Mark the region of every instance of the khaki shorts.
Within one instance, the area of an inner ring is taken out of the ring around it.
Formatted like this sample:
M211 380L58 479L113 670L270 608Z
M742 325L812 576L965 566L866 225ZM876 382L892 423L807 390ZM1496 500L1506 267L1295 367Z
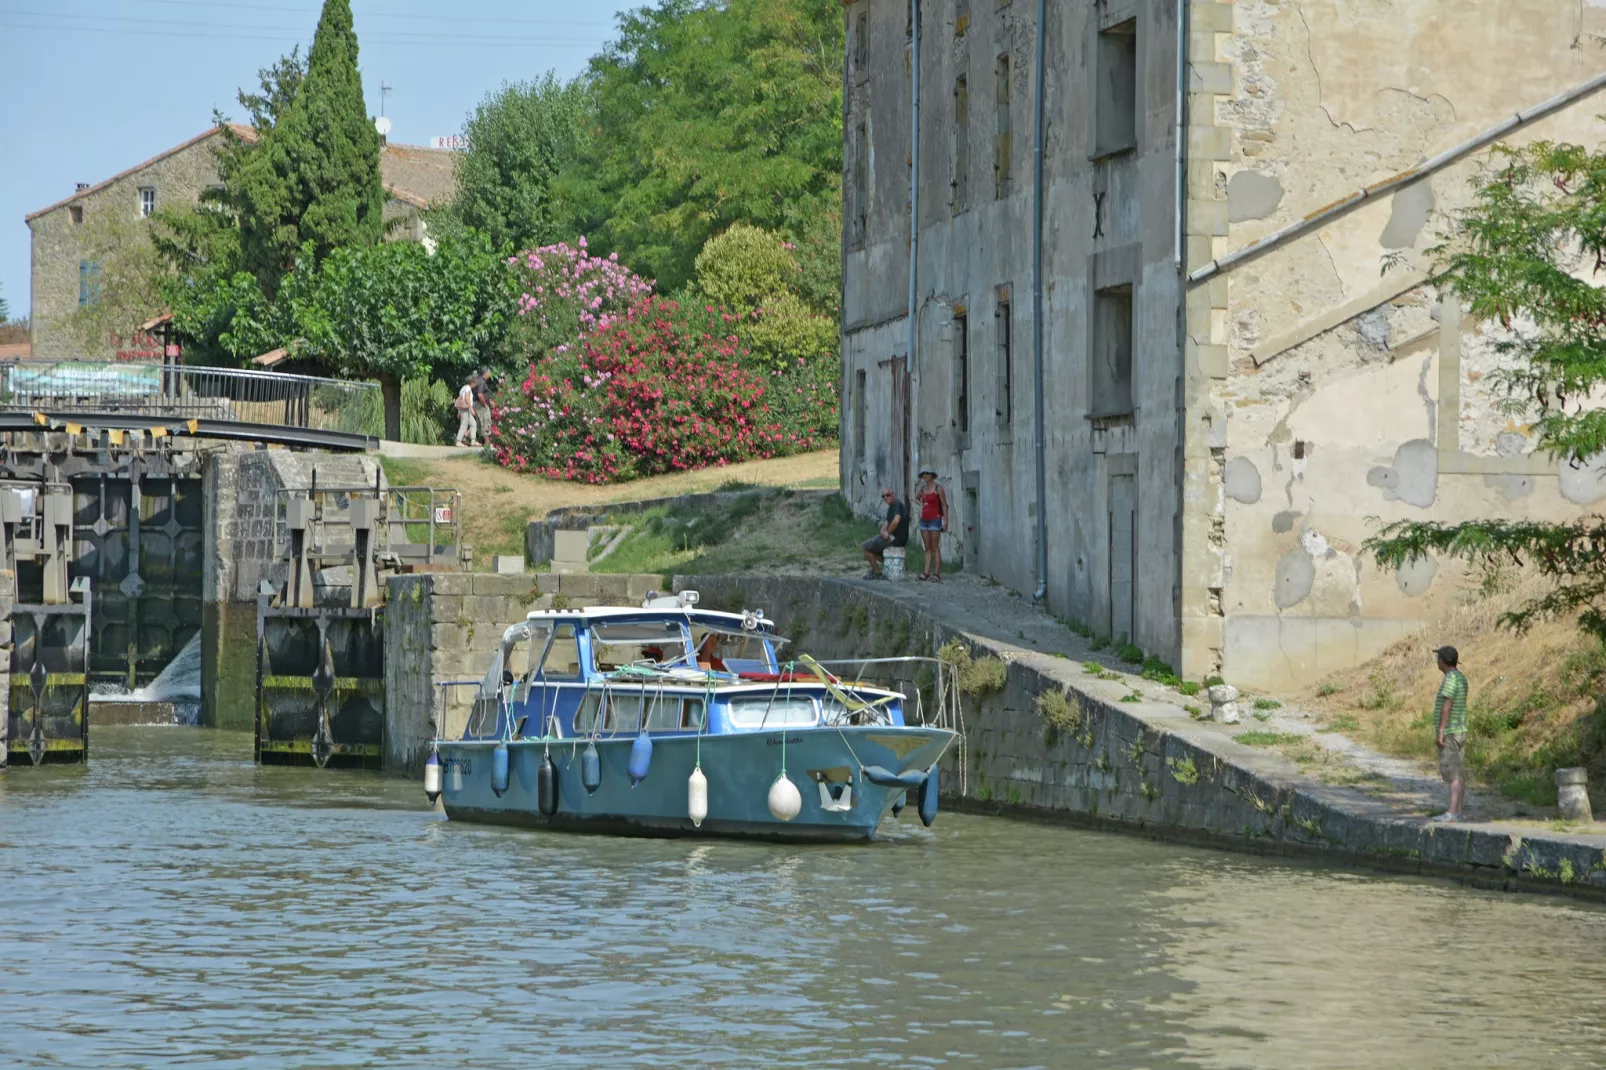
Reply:
M1459 779L1464 779L1464 753L1465 733L1445 734L1443 747L1439 749L1438 761L1441 778L1447 783Z

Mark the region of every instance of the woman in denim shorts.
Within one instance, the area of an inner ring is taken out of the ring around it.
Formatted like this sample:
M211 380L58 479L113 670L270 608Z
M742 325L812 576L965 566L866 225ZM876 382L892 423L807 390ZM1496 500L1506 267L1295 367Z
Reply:
M948 528L948 504L945 491L936 481L936 472L924 468L919 474L921 481L915 493L915 500L919 508L919 528L924 548L924 569L919 579L940 582L941 564L940 537Z

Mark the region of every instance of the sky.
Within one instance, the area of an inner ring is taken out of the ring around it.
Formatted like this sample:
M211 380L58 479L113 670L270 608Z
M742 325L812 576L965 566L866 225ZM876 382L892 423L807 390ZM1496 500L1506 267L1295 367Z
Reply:
M299 43L306 53L321 10L320 0L0 0L0 240L0 290L15 317L26 314L29 305L30 239L24 216L73 194L77 182L97 183L207 130L215 108L236 121L244 117L235 97L240 87L257 88L257 72ZM568 78L613 37L617 13L646 3L588 0L352 0L367 106L373 116L381 112L381 83L392 88L383 98L392 142L414 144L461 132L467 112L502 82L529 80L550 69Z

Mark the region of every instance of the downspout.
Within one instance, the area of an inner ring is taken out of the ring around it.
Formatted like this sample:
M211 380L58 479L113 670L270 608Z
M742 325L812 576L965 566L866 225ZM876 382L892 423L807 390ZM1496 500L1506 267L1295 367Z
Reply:
M1036 31L1034 72L1033 203L1032 290L1036 511L1036 550L1034 566L1037 584L1033 594L1034 601L1042 601L1046 594L1047 573L1046 526L1046 471L1045 448L1043 273L1044 165L1046 0L1038 0L1036 11Z
M908 318L908 371L911 376L916 362L917 313L917 281L919 178L919 43L920 37L919 0L910 0L911 24L911 75L912 97L910 174L910 213ZM897 490L906 498L911 484L908 478L909 473L905 471L901 474L905 484ZM906 437L903 451L906 457L909 453L907 438L915 432L905 420L904 433Z
M1356 191L1232 253L1216 259L1187 275L1187 281L1195 285L1250 261L1326 224L1364 204L1400 187L1425 178L1533 122L1548 116L1606 87L1606 72L1582 84L1516 114L1416 166Z
M1177 398L1178 465L1175 475L1177 493L1174 536L1179 571L1175 574L1176 590L1181 593L1186 579L1180 564L1186 560L1185 547L1186 533L1184 511L1187 486L1187 440L1191 426L1188 418L1187 309L1189 290L1186 258L1187 158L1189 127L1188 87L1188 35L1191 0L1177 0L1175 132L1176 186L1174 254L1178 291L1176 296L1178 361ZM1174 605L1177 646L1177 664L1182 664L1182 602L1179 598Z

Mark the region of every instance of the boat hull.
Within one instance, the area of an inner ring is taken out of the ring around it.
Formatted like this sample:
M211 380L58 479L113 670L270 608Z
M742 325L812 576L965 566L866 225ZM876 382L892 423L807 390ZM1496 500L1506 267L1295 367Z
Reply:
M870 783L862 767L878 766L893 773L931 769L956 734L938 727L873 727L792 729L785 735L786 773L801 794L801 810L791 822L777 820L768 809L768 793L781 771L782 735L779 731L705 736L656 736L648 775L633 787L628 774L632 738L596 739L601 777L594 793L583 787L581 757L589 741L569 739L558 742L524 740L509 742L508 788L499 796L492 790L493 741L458 741L438 744L444 769L442 800L449 819L579 832L660 837L736 837L793 842L850 842L872 840L884 816L909 789ZM558 808L550 817L540 811L537 790L539 765L547 755L553 761L558 783ZM707 781L708 814L699 827L688 816L688 780L699 763Z

